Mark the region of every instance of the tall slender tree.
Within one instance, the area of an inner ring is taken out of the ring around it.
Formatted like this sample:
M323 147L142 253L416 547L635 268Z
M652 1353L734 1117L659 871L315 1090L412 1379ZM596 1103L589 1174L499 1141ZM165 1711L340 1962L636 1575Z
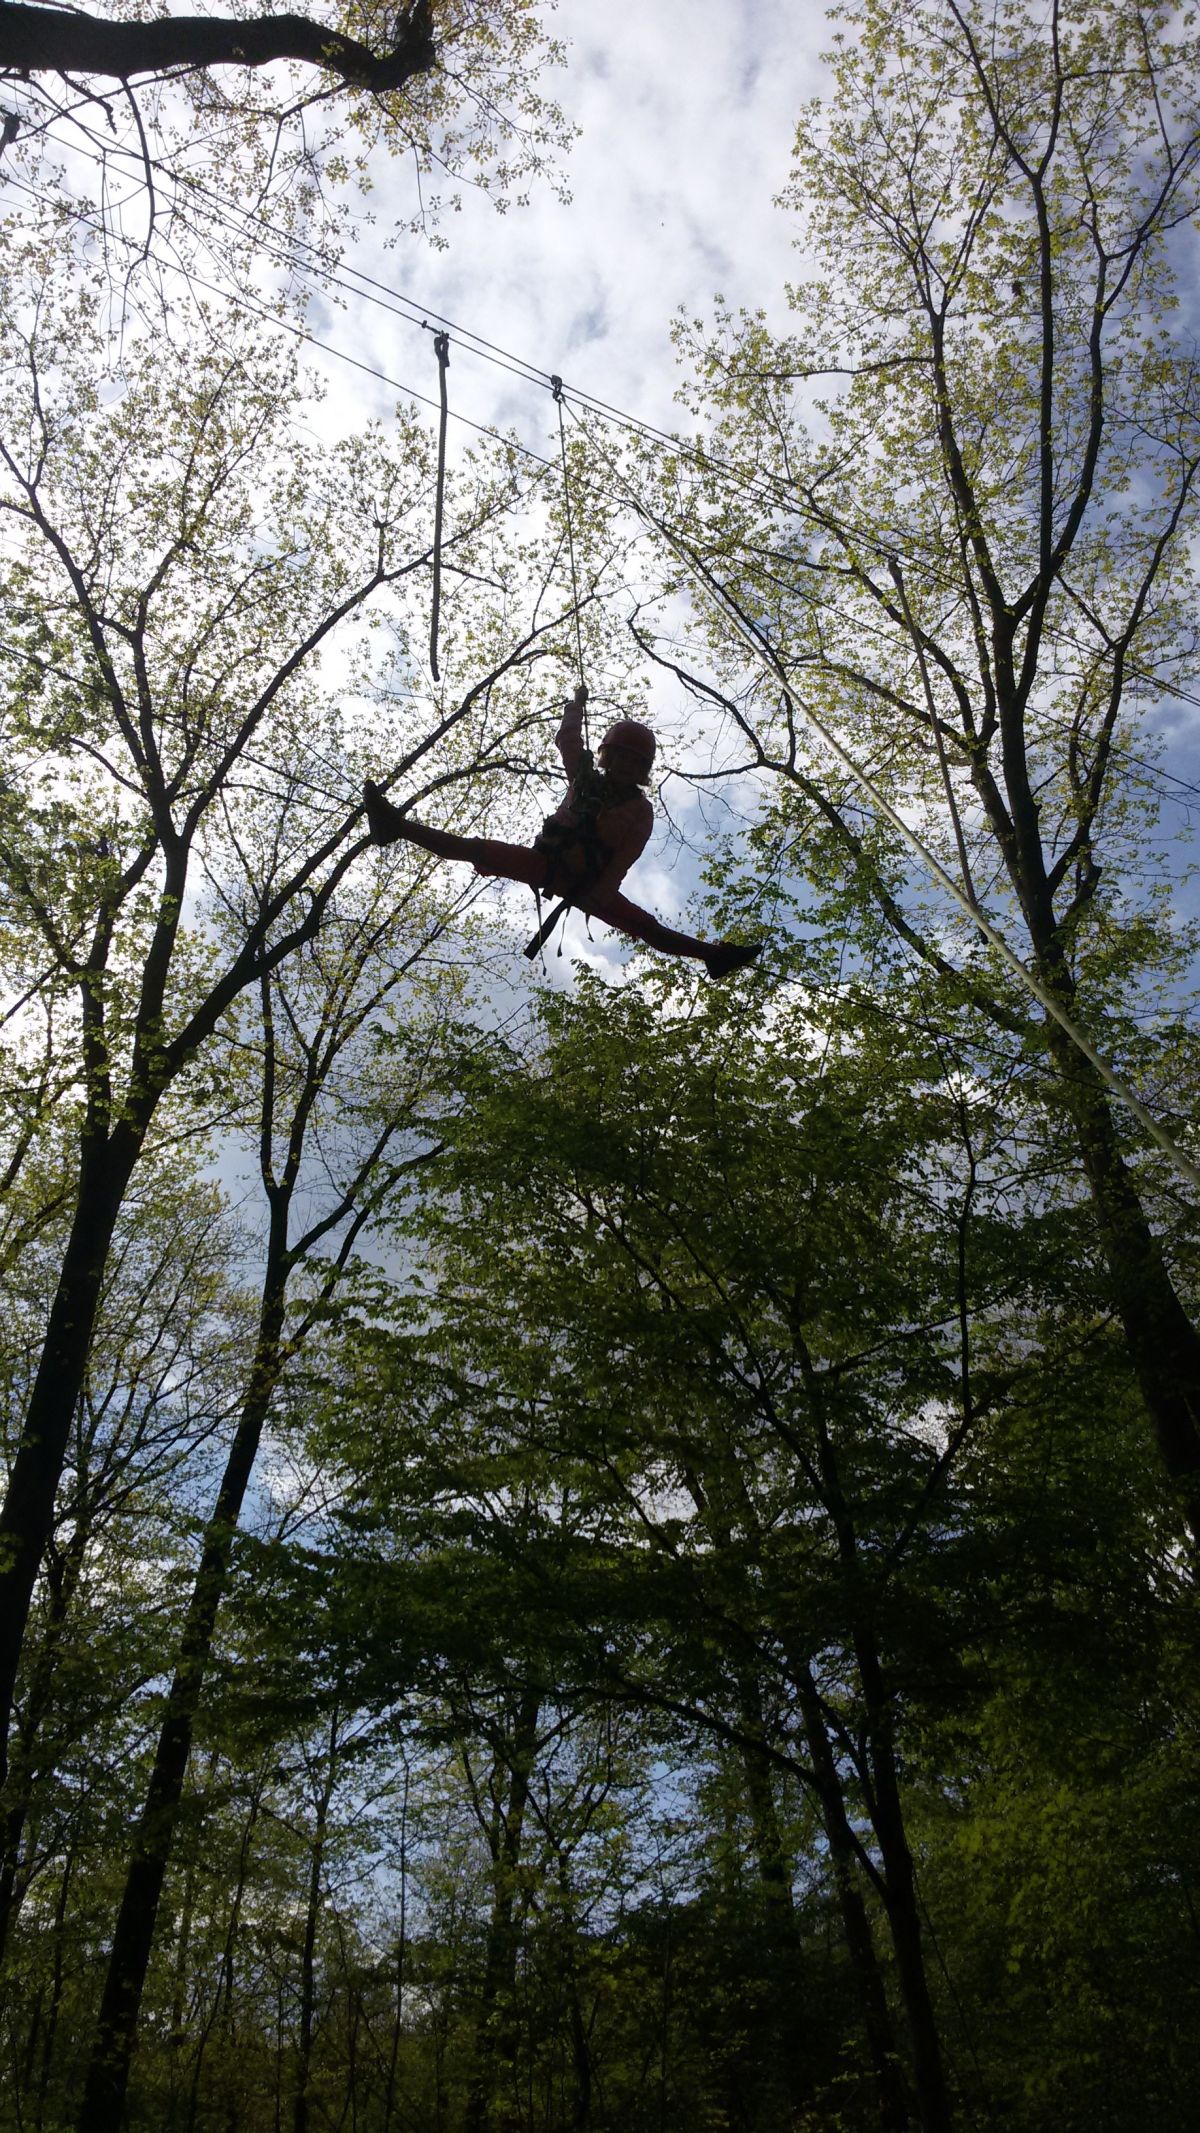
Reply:
M1045 1062L1072 1131L1131 1359L1166 1467L1200 1524L1200 1345L1192 1296L1171 1255L1176 1196L1091 1062L980 942L968 912L922 906L920 870L822 736L830 731L872 776L875 794L919 826L964 897L998 918L1038 980L1188 1143L1192 1049L1178 995L1189 939L1172 917L1168 883L1142 893L1154 821L1152 720L1193 673L1194 541L1200 468L1200 373L1179 298L1192 268L1200 187L1199 54L1190 18L1116 1L1057 0L1044 12L1010 0L895 7L872 0L846 10L832 50L833 90L801 120L788 205L810 264L790 295L796 325L781 335L753 314L683 329L694 405L708 416L712 464L681 511L673 488L660 507L709 627L723 681L708 686L699 663L662 653L723 707L778 798L771 834L781 870L840 862L841 877L867 885L907 949L934 974L960 968L960 995Z
M0 863L26 969L41 956L41 990L60 1004L78 1123L57 1280L0 1513L0 1747L116 1223L164 1094L186 1075L197 1093L206 1087L197 1062L242 996L315 938L366 844L357 797L322 769L321 722L341 723L315 677L319 659L340 648L343 692L389 702L387 753L399 773L453 795L529 722L528 670L553 643L564 612L554 597L513 630L512 592L501 589L491 632L464 621L461 651L474 670L457 695L398 698L408 639L400 589L429 565L427 445L415 423L327 450L295 442L295 368L277 344L199 324L200 354L173 363L159 344L130 348L102 400L93 380L107 349L103 324L86 295L30 307L13 254L4 329L11 356L0 436L0 510L15 542L3 565L8 605L6 775L0 802ZM205 906L235 874L239 836L264 834L239 820L243 780L256 790L269 830L259 894L219 936ZM511 468L467 472L447 554L463 561L515 500ZM467 603L485 610L492 594L484 572L463 571Z

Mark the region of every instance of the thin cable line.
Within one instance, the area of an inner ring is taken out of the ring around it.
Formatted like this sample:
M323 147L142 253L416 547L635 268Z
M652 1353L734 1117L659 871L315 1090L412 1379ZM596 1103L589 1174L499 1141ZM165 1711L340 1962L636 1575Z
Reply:
M355 265L341 262L336 270L323 263L315 246L236 206L199 181L189 181L189 197L197 199L216 223L237 236L230 211L274 241L274 258L329 287L361 295L378 308L432 332L431 320L452 331L458 341L508 373L554 388L555 375L458 321L423 304ZM780 491L795 493L795 484L787 476L772 477L769 489L749 478L741 468L580 387L569 388L575 405L601 415L651 442L657 442L706 469L725 475L746 494L767 497L777 505L785 500ZM1180 701L1200 710L1200 698L1137 666L1130 666L1131 677L1146 682ZM938 570L930 552L910 547L905 560L918 563L947 589L956 590L956 581ZM857 528L855 536L875 548L885 562L899 550L881 543L873 529ZM1057 626L1046 636L1083 654L1092 649ZM105 143L105 155L124 154L140 172L144 159L132 148L114 150ZM328 343L313 342L345 360L354 361ZM173 177L167 166L151 158L151 167ZM90 128L81 128L92 141L98 138ZM99 164L102 156L94 154L87 159ZM825 602L836 614L842 612L831 602ZM432 404L421 394L411 396Z
M452 329L473 352L512 374L553 389L554 375L449 317L417 304L412 298L352 265L335 271L321 262L314 246L279 231L262 217L237 210L242 219L275 240L275 246L261 245L268 255L326 286L359 296L390 314L432 333L431 318ZM723 476L744 493L769 503L774 509L797 509L787 501L796 485L783 477L773 477L769 489L748 477L743 470L695 445L580 388L570 388L574 402L610 426L614 424L707 470ZM180 275L225 302L284 330L418 403L439 410L432 398L270 310L156 254L161 270ZM552 463L544 454L455 410L453 419L548 469ZM229 205L198 181L188 189L213 220L235 237L246 237L230 220ZM1200 697L1132 663L1129 675L1181 703L1200 709ZM1156 777L1167 778L1200 803L1200 788L1123 748L1124 759ZM925 571L948 590L958 591L956 581L938 569L930 554L909 546L905 560ZM137 251L140 247L123 233L105 231L102 219L76 209L72 218ZM1046 630L1046 637L1085 657L1096 650L1056 626ZM871 529L851 529L885 560L898 551ZM842 621L858 621L825 596L819 603ZM36 189L15 178L9 182L38 202ZM173 178L168 167L153 159L151 167ZM131 149L123 152L141 169L143 160ZM85 159L101 164L103 157L76 149ZM364 286L358 290L343 278L348 273ZM302 250L315 255L313 264L296 255Z
M268 223L264 217L235 208L233 212L275 241L261 248L284 264L330 288L361 296L389 314L433 333L432 319L452 331L463 346L510 373L553 390L555 375L451 318L425 306L360 268L342 263L336 271L322 262L316 248ZM573 403L703 468L725 476L744 493L785 509L796 484L782 475L763 486L733 464L581 388L570 387ZM253 314L279 324L336 358L368 373L421 404L434 407L438 404L422 393L264 308ZM948 591L958 591L957 583L927 551L909 546L906 555L870 528L853 528L854 535L874 550L885 563L895 554L925 570ZM197 180L187 188L216 223L235 236L245 236L230 220L230 204ZM1200 710L1200 697L1131 663L1129 674L1180 702ZM195 280L199 286L233 304L247 307L249 302L155 254L161 267ZM1085 656L1095 650L1056 625L1046 631L1047 638ZM454 418L483 435L509 443L493 427L456 414ZM113 150L105 144L104 155L125 154L140 172L144 160L132 150ZM850 619L827 597L820 603L842 620ZM102 221L77 210L75 218L102 229ZM544 467L551 463L528 447L519 447ZM133 239L107 231L132 250L140 249ZM170 168L151 158L151 167L172 178ZM38 201L36 189L13 179L19 188ZM104 157L79 150L79 155L99 165ZM301 250L312 255L313 264L297 256ZM344 279L347 274L363 287L358 289ZM97 138L89 128L81 128L90 140ZM1200 788L1188 788L1200 800Z
M194 272L159 260L168 271L180 274L198 287L228 303L231 307L289 334L301 343L317 348L394 390L440 414L439 401L383 371L378 367L311 333L309 329L279 315L267 306L243 295L235 295ZM553 460L530 446L454 409L450 409L451 419L507 449L515 450L519 455L548 472L555 470ZM1143 771L1151 778L1168 778L1190 797L1200 803L1200 787L1193 786L1176 774L1134 754L1120 742L1113 746L1113 753ZM611 485L600 485L600 493L612 500L629 503L625 491ZM820 604L843 621L852 619L834 602L825 597ZM73 218L94 228L99 226L96 219L78 211ZM36 200L37 194L17 179L12 182ZM1183 697L1184 701L1195 702L1200 709L1200 700ZM884 634L875 623L872 627L879 636ZM122 242L132 247L133 240L122 238ZM1182 697L1183 691L1169 691Z

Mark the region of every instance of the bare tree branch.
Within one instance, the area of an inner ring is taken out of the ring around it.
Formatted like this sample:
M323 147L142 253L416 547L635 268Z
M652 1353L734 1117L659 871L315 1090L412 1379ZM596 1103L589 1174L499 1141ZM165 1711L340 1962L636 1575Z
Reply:
M382 93L395 91L436 64L436 51L429 0L416 0L398 19L392 47L378 53L330 26L292 12L245 19L184 15L135 22L102 20L90 15L0 0L0 72L103 75L127 82L135 76L222 66L256 68L292 59L332 72L347 86Z

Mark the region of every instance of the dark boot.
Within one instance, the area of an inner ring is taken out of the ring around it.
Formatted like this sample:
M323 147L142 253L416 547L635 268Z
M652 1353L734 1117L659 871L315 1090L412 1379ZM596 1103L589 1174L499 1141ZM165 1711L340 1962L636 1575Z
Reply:
M380 846L390 845L405 836L404 819L400 813L389 801L375 782L369 779L364 782L363 795L371 841Z
M707 949L703 959L710 977L716 979L727 977L749 964L761 953L764 943L760 941L752 944L718 943Z

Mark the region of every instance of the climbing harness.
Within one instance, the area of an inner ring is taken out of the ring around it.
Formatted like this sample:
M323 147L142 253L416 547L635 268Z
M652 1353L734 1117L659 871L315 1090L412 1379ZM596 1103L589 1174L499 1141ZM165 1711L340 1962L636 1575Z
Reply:
M569 824L551 816L545 819L533 847L547 859L546 890L550 896L562 899L546 919L542 919L541 890L534 888L539 925L523 953L533 961L570 905L578 903L601 872L605 859L598 837L598 819L608 798L605 776L596 769L590 749L585 749L569 786L575 820ZM573 864L570 854L578 855Z
M541 901L540 892L535 885L534 893L538 916L541 922L523 950L525 957L532 962L537 958L570 907L569 898L560 901L543 921L541 917Z
M433 681L439 681L438 640L441 589L441 559L448 410L447 374L449 361L449 335L445 330L434 335L434 348L439 366L440 416L432 567L433 575L430 639L430 665Z

